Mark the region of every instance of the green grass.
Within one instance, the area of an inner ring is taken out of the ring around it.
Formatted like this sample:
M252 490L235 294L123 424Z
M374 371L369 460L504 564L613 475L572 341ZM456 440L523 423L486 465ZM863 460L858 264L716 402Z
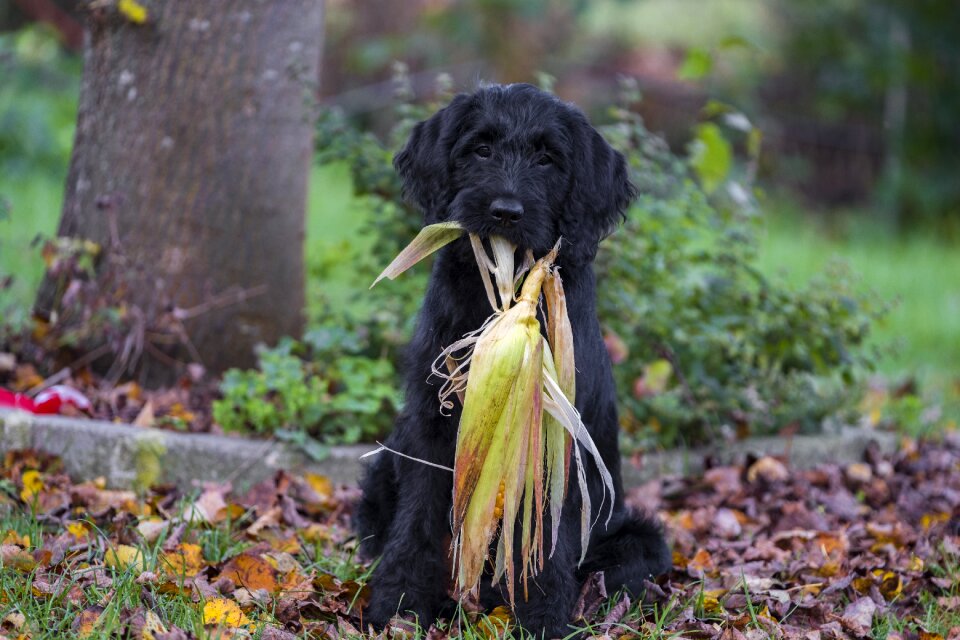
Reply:
M56 232L62 202L64 177L45 174L41 174L26 180L9 180L0 174L0 197L4 197L10 205L10 218L0 221L0 276L13 275L11 287L6 290L0 290L0 322L4 319L21 320L28 314L31 302L43 273L43 263L40 257L40 246L31 246L38 235L50 236Z
M314 167L311 171L308 199L306 227L305 262L307 273L307 289L306 293L308 318L316 318L321 314L325 305L340 307L347 305L360 312L370 309L370 296L365 295L370 283L361 281L353 267L355 252L367 250L372 244L372 238L359 234L370 215L361 198L354 196L349 166L344 163Z
M758 0L714 0L705 3L700 0L649 0L627 3L616 0L601 0L590 7L586 17L586 25L594 33L609 39L610 35L647 46L680 47L715 47L727 36L739 35L762 45L768 44L771 37L771 10L767 4Z
M847 264L863 285L893 305L886 317L875 327L874 342L885 351L879 364L880 372L893 377L912 375L939 385L960 374L960 252L956 245L925 232L898 236L871 224L867 214L854 218L834 218L834 223L829 226L808 215L802 217L795 210L774 205L761 238L759 262L761 270L767 274L783 274L790 283L801 285L822 272L834 261Z

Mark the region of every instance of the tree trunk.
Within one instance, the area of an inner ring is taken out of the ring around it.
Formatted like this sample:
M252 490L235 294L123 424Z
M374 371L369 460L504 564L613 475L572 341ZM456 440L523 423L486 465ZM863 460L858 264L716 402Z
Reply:
M58 236L86 238L122 253L128 277L143 272L129 288L130 303L157 314L155 300L161 289L183 319L187 337L175 355L179 360L198 360L211 372L253 363L253 345L301 332L303 304L303 248L306 189L312 154L312 115L321 49L323 18L323 0L203 0L141 0L149 12L146 23L138 25L118 14L93 14L86 48L76 136ZM48 277L38 297L37 311L51 313L64 301L53 278ZM158 362L146 348L142 365L152 371L145 377L157 381Z

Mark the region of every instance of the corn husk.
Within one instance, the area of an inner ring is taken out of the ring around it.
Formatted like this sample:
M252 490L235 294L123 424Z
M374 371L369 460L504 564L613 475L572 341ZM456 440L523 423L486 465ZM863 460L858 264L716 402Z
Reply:
M452 410L455 396L462 405L454 466L452 555L456 590L461 597L477 589L487 562L492 562L494 583L505 576L511 604L515 601L515 586L521 582L526 596L528 579L542 570L544 559L556 550L558 526L571 475L574 470L581 496L581 562L588 547L593 514L583 457L584 453L592 458L602 478L609 519L612 512L613 480L574 406L576 373L572 330L568 318L561 278L554 264L559 246L535 263L529 252L519 270L514 271L515 246L496 236L489 238L493 259L488 256L481 240L472 234L470 238L493 313L483 325L446 348L433 363L433 374L445 380L439 394L442 412ZM380 276L392 278L450 240L449 234L464 232L457 225L425 231ZM542 296L546 303L545 337L536 313ZM546 513L549 517L549 552L545 553ZM522 279L518 298L513 298ZM519 542L519 559L514 557ZM489 556L495 542L495 556Z
M465 231L457 221L446 221L448 222L437 223L423 228L409 245L402 250L398 255L371 284L370 289L384 278L393 279L439 249L460 237Z
M574 466L581 495L581 562L588 546L592 511L581 448L595 460L612 503L613 481L574 406L576 374L572 336L561 279L553 264L557 249L535 263L526 276L518 299L511 305L505 294L516 282L512 272L514 248L496 236L490 240L496 269L489 269L488 261L478 256L478 264L496 274L502 307L483 327L450 346L434 364L434 374L444 377L438 363L442 359L450 371L440 397L447 401L454 390L463 402L454 468L453 548L456 585L461 595L476 589L498 530L493 576L494 583L506 574L509 597L514 603L517 563L526 595L527 579L543 569L546 528L544 514L549 513L549 557L556 548L558 528L571 471ZM546 337L542 336L536 309L542 293L547 305ZM519 563L514 562L515 527L519 523ZM457 359L452 354L465 350L467 354ZM475 252L483 247L474 239Z

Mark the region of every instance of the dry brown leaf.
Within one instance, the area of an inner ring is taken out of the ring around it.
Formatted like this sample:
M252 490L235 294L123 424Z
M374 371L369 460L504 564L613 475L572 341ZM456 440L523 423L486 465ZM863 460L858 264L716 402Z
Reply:
M789 473L785 465L775 458L768 456L764 456L753 463L747 471L747 480L751 483L756 483L759 479L771 484L779 482L785 482L789 477Z
M205 490L184 516L187 520L195 522L204 522L210 524L216 524L223 521L228 516L227 505L224 496L224 491L219 488L214 488Z
M133 426L144 427L153 427L156 421L155 410L152 399L147 401L137 415L133 422Z
M28 573L34 569L37 564L34 558L30 553L16 545L4 544L0 546L0 567L13 569L23 573Z

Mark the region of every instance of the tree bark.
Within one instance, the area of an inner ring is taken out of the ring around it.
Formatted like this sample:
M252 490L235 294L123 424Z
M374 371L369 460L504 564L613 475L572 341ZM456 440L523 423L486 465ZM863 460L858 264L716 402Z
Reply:
M184 321L193 356L211 372L253 364L253 346L301 332L303 304L303 246L306 191L312 152L312 124L323 28L323 0L203 0L140 1L148 8L147 22L139 26L119 15L93 15L86 47L76 137L68 175L59 236L88 238L104 247L119 247L132 272L142 268L143 276L129 295L146 310L160 285L178 309L200 311ZM57 311L56 284L49 277L42 287L37 306L40 313ZM228 294L241 288L249 294L241 303Z

